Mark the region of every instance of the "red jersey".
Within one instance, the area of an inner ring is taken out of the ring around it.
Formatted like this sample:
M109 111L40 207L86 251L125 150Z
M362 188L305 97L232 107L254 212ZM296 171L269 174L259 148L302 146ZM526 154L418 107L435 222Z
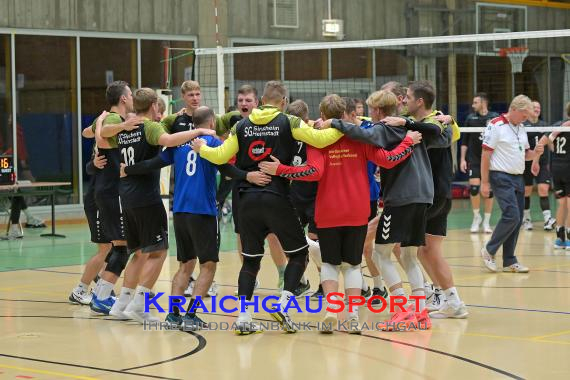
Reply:
M307 164L303 166L293 166L279 165L276 175L294 180L311 181L319 181L315 211L315 221L318 228L325 228L347 226L361 226L367 224L370 211L370 203L369 182L367 172L367 162L371 161L383 168L392 168L407 159L413 150L413 140L408 136L393 150L389 151L343 137L333 145L320 150L307 145Z

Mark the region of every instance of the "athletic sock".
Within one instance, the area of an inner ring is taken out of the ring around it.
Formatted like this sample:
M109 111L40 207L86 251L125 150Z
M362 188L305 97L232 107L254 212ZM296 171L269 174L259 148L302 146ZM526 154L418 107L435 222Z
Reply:
M98 292L96 295L98 300L104 300L110 297L112 291L115 285L103 279L102 279L98 282L99 286Z
M308 281L305 275L306 274L303 274L300 281L301 284L306 285Z
M135 306L144 306L145 294L150 292L152 290L143 286L139 285L135 290L135 294L133 299L132 301Z
M400 287L390 291L390 294L393 296L405 296L405 292L404 292L403 288Z
M455 306L459 305L461 301L458 295L458 293L455 287L452 287L445 290L444 291L445 297L447 301L451 304Z
M383 287L383 283L381 275L378 275L373 277L374 288L382 289Z
M289 291L284 290L279 301L281 308L280 310L283 311L289 302L290 299L294 297L293 293Z
M552 216L551 215L551 210L549 209L542 211L543 217L545 223L549 221L550 220Z
M474 209L472 210L475 218L478 218L476 217L480 216L480 210L478 209Z
M485 213L484 215L484 219L483 223L486 227L486 225L490 225L491 213Z
M127 305L131 300L135 290L130 288L122 287L121 290L119 297L117 301L119 304L123 305Z
M556 229L556 234L558 238L562 241L564 241L566 240L565 231L565 227L563 226L557 226Z
M523 213L524 217L523 215L523 220L531 220L531 214L530 209L525 209Z

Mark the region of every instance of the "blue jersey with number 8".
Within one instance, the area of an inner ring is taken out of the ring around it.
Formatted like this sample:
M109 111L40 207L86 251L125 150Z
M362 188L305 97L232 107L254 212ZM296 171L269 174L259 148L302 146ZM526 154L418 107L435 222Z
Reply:
M175 147L166 149L160 153L162 160L170 164L174 164L175 180L173 213L188 213L210 215L217 215L216 196L216 182L217 166L202 158L191 149L189 143ZM201 136L202 139L206 140L208 146L212 147L216 147L222 144L221 141L212 136Z

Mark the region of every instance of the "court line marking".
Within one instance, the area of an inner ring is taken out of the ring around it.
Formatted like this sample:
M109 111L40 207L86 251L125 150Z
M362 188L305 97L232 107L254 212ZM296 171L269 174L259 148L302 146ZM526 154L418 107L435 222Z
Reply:
M545 338L553 337L558 336L570 334L570 330L563 330L565 331L560 331L558 332L545 335L532 337L531 339L537 340L541 340ZM569 343L566 344L570 344L570 341ZM565 341L564 343L566 343Z
M187 357L197 353L205 348L207 344L205 337L192 331L183 331L194 336L198 341L198 345L192 350L176 357L149 364L139 366L120 370L121 371L131 371L137 369L145 368L179 360ZM92 320L102 320L116 322L130 322L128 321L111 318L100 317L62 316L34 316L36 315L28 316L12 316L0 315L0 318L36 318L59 319L69 319ZM34 301L28 300L28 302L36 302ZM36 301L39 302L47 302L45 301Z
M88 366L69 363L52 361L40 359L21 356L12 355L0 353L0 357L5 357L14 359L27 360L37 362L67 366L78 368L90 369L104 372L119 373L119 374L135 376L151 378L167 380L183 380L181 379L164 377L152 375L142 374L117 370Z
M61 372L57 372L45 370L32 369L32 368L12 366L3 364L0 363L0 368L14 369L17 370L34 373L50 375L55 375L55 376L68 378L84 380L98 380L93 377L79 376Z

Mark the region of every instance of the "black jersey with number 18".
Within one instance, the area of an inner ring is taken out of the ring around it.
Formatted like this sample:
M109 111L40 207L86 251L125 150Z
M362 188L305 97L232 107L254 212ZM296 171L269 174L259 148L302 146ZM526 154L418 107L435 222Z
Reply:
M146 119L138 128L131 131L123 131L116 135L117 143L122 161L125 165L129 166L154 157L159 153L158 138L164 131L161 125ZM123 208L128 209L156 204L161 202L160 191L160 169L157 169L147 174L141 175L128 176L121 179L120 188L120 195Z

